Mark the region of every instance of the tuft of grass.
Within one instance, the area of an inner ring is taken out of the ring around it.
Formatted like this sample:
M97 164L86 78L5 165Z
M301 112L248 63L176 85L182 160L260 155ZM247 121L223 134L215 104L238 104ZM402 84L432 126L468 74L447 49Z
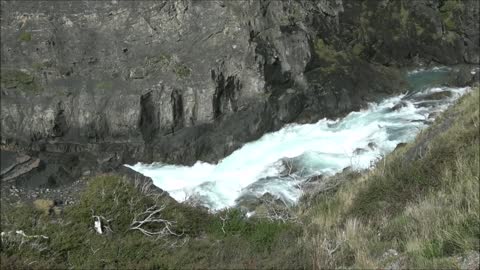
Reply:
M45 214L49 214L49 211L53 208L54 204L55 203L51 200L43 199L38 199L33 202L33 204L35 209L44 213Z

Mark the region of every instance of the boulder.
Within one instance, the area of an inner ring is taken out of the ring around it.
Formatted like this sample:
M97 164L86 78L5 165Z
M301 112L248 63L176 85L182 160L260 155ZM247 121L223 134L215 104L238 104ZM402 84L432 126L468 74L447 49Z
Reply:
M406 107L408 105L407 102L403 101L401 101L395 105L391 108L390 107L390 111L397 111L404 107Z
M365 153L369 151L368 150L364 148L356 148L353 152L354 155L360 155Z
M376 150L374 149L378 148L377 144L373 142L369 142L368 145L367 145L370 150Z

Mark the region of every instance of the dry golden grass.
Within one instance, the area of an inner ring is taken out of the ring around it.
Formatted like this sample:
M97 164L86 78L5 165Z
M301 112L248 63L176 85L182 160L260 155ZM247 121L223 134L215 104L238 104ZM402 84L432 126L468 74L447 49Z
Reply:
M48 214L50 210L54 205L54 204L53 200L45 199L38 199L33 202L34 208L46 214Z
M377 164L376 169L342 186L336 193L322 196L304 212L304 217L310 224L304 236L307 253L311 255L312 268L323 269L348 267L368 269L388 267L395 265L404 268L457 268L461 266L457 257L479 249L480 228L479 177L480 152L479 147L479 92L477 88L444 114L437 122L436 127L449 119L454 121L447 129L440 133L431 135L436 131L435 126L421 133L414 142L388 156ZM420 158L413 160L406 160L406 153L426 138L429 138L427 150Z

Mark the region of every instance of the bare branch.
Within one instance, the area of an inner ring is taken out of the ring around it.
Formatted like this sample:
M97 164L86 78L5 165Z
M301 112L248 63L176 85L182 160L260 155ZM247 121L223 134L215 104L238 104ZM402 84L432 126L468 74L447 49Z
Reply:
M280 221L283 223L291 222L295 222L300 223L300 221L297 216L287 203L281 198L277 199L273 198L261 198L262 204L266 207L267 212L265 217L273 221ZM284 205L278 205L278 200Z
M1 243L3 247L18 245L18 250L20 250L24 244L28 245L32 248L37 250L41 252L41 251L46 250L48 246L44 243L50 238L44 235L28 235L22 230L15 230L17 231L1 232Z
M330 257L346 242L346 238L345 233L344 231L342 234L342 236L340 239L336 239L332 241L327 240L327 238L324 238L324 240L321 246L327 252Z
M155 205L150 207L146 210L136 215L133 220L130 226L129 230L137 230L150 237L155 236L162 238L166 236L171 235L179 237L185 233L177 234L171 229L175 222L164 219L160 217L160 213L165 209L165 206L158 207ZM159 230L153 231L141 227L148 224L150 225L155 223L159 223L163 224L163 228ZM143 217L143 219L140 218Z
M94 218L94 227L95 231L99 234L103 234L105 229L105 232L108 232L113 233L113 231L109 225L112 220L113 222L113 219L108 219L103 216L97 215L96 216L93 209L91 209L92 215L93 220Z
M228 208L227 210L224 217L220 216L220 218L222 221L222 226L221 228L223 233L226 234L225 228L226 222L227 222L229 218L228 219L228 215L230 211Z

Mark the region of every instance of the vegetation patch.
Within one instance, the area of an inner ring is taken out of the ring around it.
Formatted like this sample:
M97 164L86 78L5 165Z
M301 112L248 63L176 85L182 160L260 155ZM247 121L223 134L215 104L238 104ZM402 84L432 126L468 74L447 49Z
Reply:
M157 55L145 58L145 65L149 72L147 73L152 73L160 71L166 72L167 71L173 72L178 78L182 79L186 78L190 76L192 70L185 64L180 62L177 58L170 55L161 53Z
M405 30L407 29L407 25L409 20L409 13L408 11L404 6L402 1L400 4L400 11L399 15L400 23L403 29Z
M347 69L347 65L351 59L350 55L348 55L343 51L339 51L335 50L333 46L326 44L323 39L319 38L315 39L314 47L315 53L322 63L321 71L326 74L332 73L338 71L343 71Z
M325 43L323 39L319 38L317 38L314 44L314 47L316 55L321 59L325 61L330 63L334 63L338 61L337 58L346 58L346 57L345 53L341 52L337 52L333 47Z
M464 7L464 3L460 0L446 0L440 8L442 20L447 30L451 31L455 31L457 29L456 20L457 17L459 13L463 11Z
M32 37L31 33L29 32L22 32L21 34L20 32L19 39L21 41L27 42L31 41Z
M112 90L113 88L113 83L110 81L101 81L97 83L96 83L95 87L97 88L95 89L102 90Z
M367 175L350 182L339 189L335 194L317 198L315 203L311 204L306 215L311 224L306 233L307 247L318 268L350 267L359 268L387 268L396 263L403 268L460 268L459 261L455 258L479 249L480 230L479 175L480 154L478 150L479 140L479 92L477 88L473 93L466 96L456 105L448 110L435 124L417 137L416 141L394 152L378 163L376 168ZM439 133L439 126L446 121L452 124ZM350 263L345 258L346 251L352 252ZM415 152L420 147L425 147L419 152ZM415 156L411 153L422 153Z
M32 63L32 66L33 70L38 71L36 72L46 69L51 68L53 65L53 60L45 60L47 61L40 62L36 62ZM67 72L61 72L63 74ZM65 68L63 69L68 69L66 68Z
M31 268L48 269L61 269L72 268L87 269L110 268L135 269L161 269L230 267L241 268L253 265L263 268L281 265L291 268L298 268L302 261L298 261L299 240L303 232L298 225L261 219L247 219L239 209L232 209L213 214L199 208L176 203L153 194L145 194L130 183L114 175L105 175L91 179L77 204L65 207L63 216L45 215L45 210L51 207L51 200L40 199L34 204L9 205L2 202L2 231L6 232L10 231L23 230L26 235L41 235L48 237L41 244L9 241L3 238L0 250L2 257L2 269L16 269L21 268L33 261ZM134 221L147 221L151 209L162 209L153 217L170 222L167 230L164 222L148 222L140 227L143 231L135 228L139 223ZM94 225L100 219L102 224L102 234L98 233Z
M415 28L417 36L423 35L422 34L426 31L425 30L420 24L416 23L415 24Z
M172 57L170 55L164 54L159 54L155 56L148 57L145 59L146 65L150 66L155 65L157 65L162 67L169 66L172 61Z
M177 76L177 77L181 78L185 78L190 76L191 74L191 69L185 65L183 64L176 64L174 68L174 71Z
M1 82L2 88L6 88L11 89L13 88L26 91L38 91L42 89L35 81L34 76L25 72L21 70L13 69L1 69Z
M54 205L54 201L45 199L38 199L33 202L34 208L39 211L44 213L45 214L49 214L50 209L52 209Z
M365 49L365 46L362 44L358 43L354 45L352 49L352 53L356 56L357 56L357 57L361 55Z

